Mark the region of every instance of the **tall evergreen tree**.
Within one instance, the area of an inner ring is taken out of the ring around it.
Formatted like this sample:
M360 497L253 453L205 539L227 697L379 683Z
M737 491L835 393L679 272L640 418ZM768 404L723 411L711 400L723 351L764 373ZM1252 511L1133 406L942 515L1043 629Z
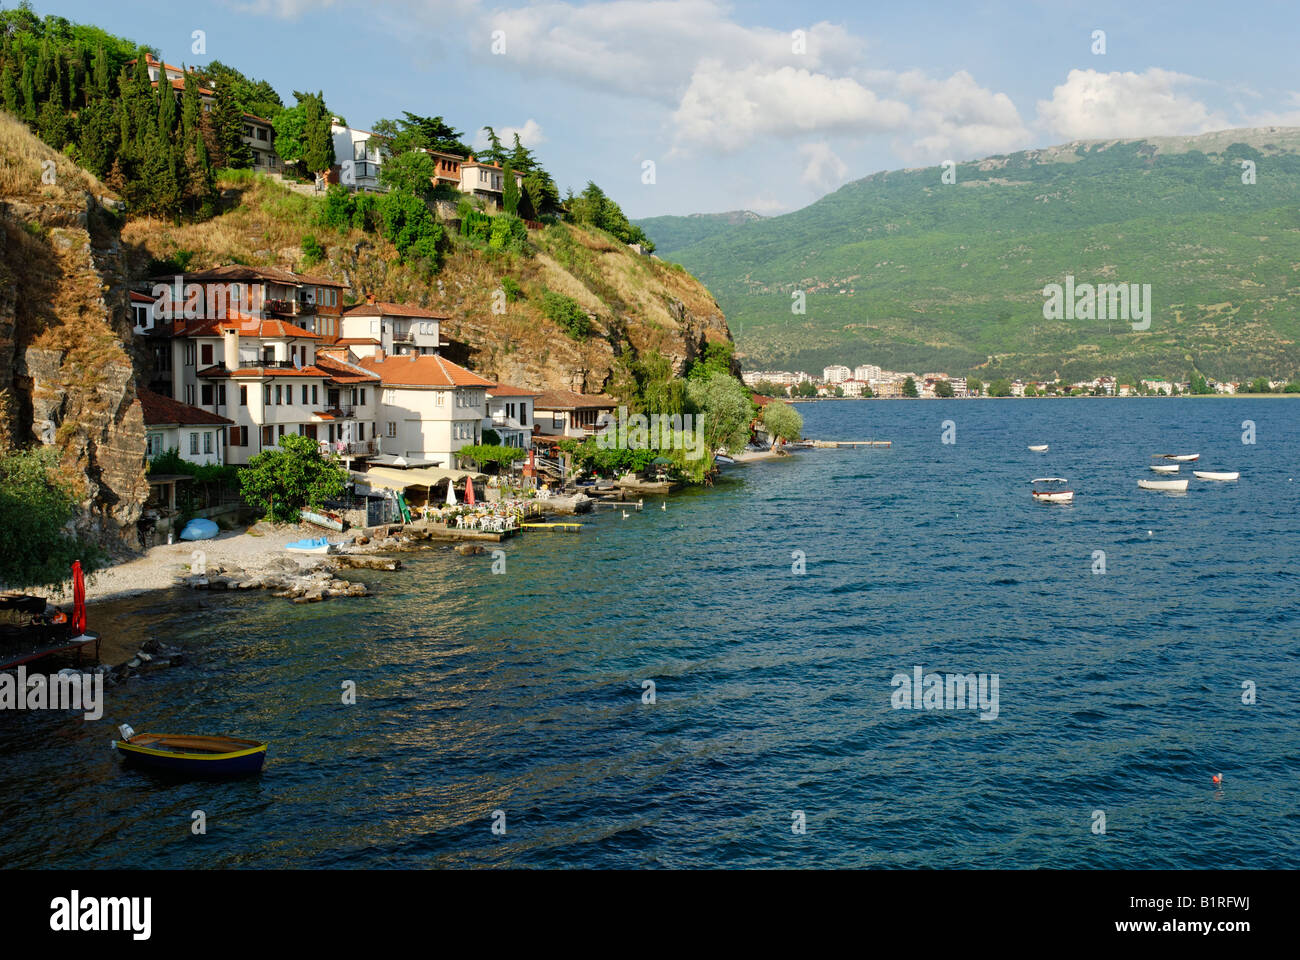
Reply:
M489 146L478 155L479 160L485 160L490 163L499 164L504 160L505 156L501 141L493 127L485 125L482 129L486 132Z
M21 117L30 125L36 122L38 102L35 85L35 65L30 55L24 59L20 91L22 99Z
M92 69L92 78L91 83L95 95L103 97L108 96L110 91L110 70L107 50L101 43L97 48Z
M192 72L186 71L181 106L181 136L185 142L192 143L198 132L201 109L197 78Z
M331 123L332 118L326 109L322 91L314 95L308 95L304 102L306 111L304 135L304 152L303 161L309 172L314 174L327 172L335 162Z
M517 216L520 200L520 194L516 180L514 168L511 162L507 160L503 169L503 208L506 213Z
M216 88L216 102L211 115L214 139L218 145L214 161L217 166L235 169L247 169L253 167L252 149L243 141L243 111L236 98L234 87L230 83L220 82Z
M15 115L21 115L22 111L20 100L20 81L21 77L16 58L10 53L6 53L0 71L0 104L7 111Z

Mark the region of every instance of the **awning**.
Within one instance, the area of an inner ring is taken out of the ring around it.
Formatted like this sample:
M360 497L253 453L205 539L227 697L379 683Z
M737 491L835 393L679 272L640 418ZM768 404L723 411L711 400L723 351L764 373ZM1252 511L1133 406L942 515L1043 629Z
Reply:
M438 468L423 468L403 469L380 467L374 467L365 472L351 472L354 481L375 488L403 490L413 487L423 487L432 488L450 479L454 483L463 482L468 476L478 480L486 480L486 474L469 471Z

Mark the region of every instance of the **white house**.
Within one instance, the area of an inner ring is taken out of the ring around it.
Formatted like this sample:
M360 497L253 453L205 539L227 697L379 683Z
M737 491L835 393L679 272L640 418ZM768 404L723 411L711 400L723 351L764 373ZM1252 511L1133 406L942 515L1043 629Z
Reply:
M381 402L377 412L382 453L445 468L458 468L457 451L464 446L481 443L482 431L487 409L486 391L493 386L492 382L436 354L411 354L393 357L381 353L357 359L357 365L382 380Z
M499 435L502 444L526 450L531 449L533 428L535 421L533 405L541 393L499 383L487 389L487 413L483 425L484 429L491 429Z
M144 388L137 388L137 395L141 403L146 433L146 454L150 460L172 449L177 450L182 459L200 465L221 465L225 463L227 428L232 424L231 420L179 402Z
M832 384L837 384L849 379L852 375L852 371L847 366L841 365L832 365L823 369L823 381Z
M423 355L436 354L448 343L441 339L441 322L448 319L448 315L410 304L376 301L372 296L367 298L367 302L344 308L342 312L342 337L338 342L349 347L359 357L375 356L379 353L398 356L414 353Z
M603 395L587 395L566 391L546 391L536 397L533 404L537 433L550 437L569 437L583 439L596 433L601 414L614 412L618 404L614 398Z
M271 121L246 112L242 119L242 140L251 150L253 157L253 170L277 172L281 170L282 163L275 149L275 132Z
M331 128L335 157L335 161L328 178L330 183L340 183L352 189L375 191L384 191L388 189L380 182L379 173L386 154L381 138L369 131L347 127L334 118Z

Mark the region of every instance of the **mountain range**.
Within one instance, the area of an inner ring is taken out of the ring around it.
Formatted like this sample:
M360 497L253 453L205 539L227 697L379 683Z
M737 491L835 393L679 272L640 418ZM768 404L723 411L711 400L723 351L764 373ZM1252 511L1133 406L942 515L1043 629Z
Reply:
M744 367L818 370L831 363L965 374L1076 379L1106 373L1128 380L1144 377L1188 377L1196 373L1232 381L1257 376L1293 377L1300 364L1300 127L1233 129L1194 136L1075 142L952 165L877 173L853 182L793 213L767 218L745 212L640 220L660 255L683 265L705 283L725 312ZM1045 286L1070 284L1150 284L1150 325L1142 330L1121 319L1044 319Z

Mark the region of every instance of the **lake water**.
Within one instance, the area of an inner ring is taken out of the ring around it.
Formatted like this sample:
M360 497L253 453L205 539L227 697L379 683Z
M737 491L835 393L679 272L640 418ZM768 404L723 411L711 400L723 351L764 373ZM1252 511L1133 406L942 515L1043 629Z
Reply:
M1284 400L837 401L800 405L809 437L893 440L892 449L820 450L731 470L716 488L648 502L642 514L601 513L580 535L532 533L506 544L506 575L491 574L492 556L462 557L445 549L412 556L398 573L362 573L377 596L302 606L260 595L176 592L92 609L92 628L146 630L187 650L188 663L108 689L105 717L0 714L0 860L8 867L1020 867L1295 867L1300 860L1297 596L1300 403ZM227 733L272 741L263 776L235 783L168 783L123 767L107 745L120 721L142 730ZM891 677L924 672L998 675L998 712L893 709ZM1192 482L1185 496L1138 490L1152 453L1200 452L1199 468L1241 470L1240 483ZM1031 503L1028 479L1066 476L1077 496L1069 507ZM207 835L190 833L194 810L205 811ZM344 681L356 682L356 705L341 703ZM1243 444L1243 420L1254 421L1257 443ZM1257 703L1243 704L1243 682L1255 683ZM941 443L945 419L954 422L956 443ZM655 682L655 703L642 703L644 680ZM491 832L496 810L505 812L505 835Z

